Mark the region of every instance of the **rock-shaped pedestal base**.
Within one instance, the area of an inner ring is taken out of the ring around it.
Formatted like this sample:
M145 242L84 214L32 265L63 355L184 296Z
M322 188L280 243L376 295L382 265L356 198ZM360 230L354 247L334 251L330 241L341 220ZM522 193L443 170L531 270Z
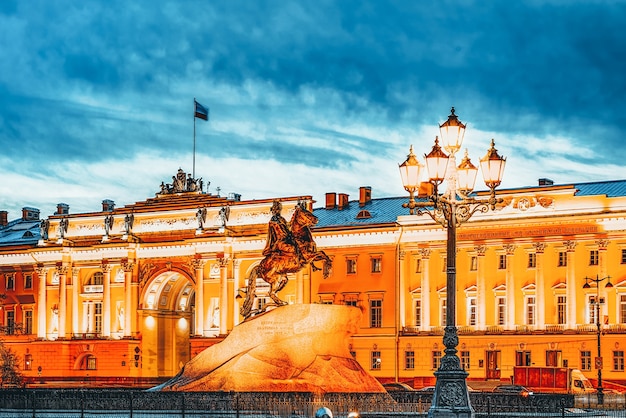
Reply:
M349 352L348 337L357 331L361 313L358 308L338 305L297 304L283 306L251 319L237 326L224 341L206 349L186 364L178 375L152 390L171 391L227 391L250 392L312 392L316 393L339 392L386 392L380 383L365 371Z

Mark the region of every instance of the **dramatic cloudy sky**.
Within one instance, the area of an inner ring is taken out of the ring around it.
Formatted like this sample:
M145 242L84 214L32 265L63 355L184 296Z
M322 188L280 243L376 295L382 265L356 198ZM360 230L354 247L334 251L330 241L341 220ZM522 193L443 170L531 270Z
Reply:
M618 0L488 1L365 1L359 0L255 1L0 0L0 210L9 210L9 219L18 218L22 206L40 207L43 217L53 214L58 202L69 203L71 212L99 211L102 199L112 199L120 206L149 198L180 168L191 173L193 162L193 98L210 108L211 121L197 120L196 177L202 177L210 193L241 193L244 199L310 194L322 205L325 191L345 192L356 199L359 186L372 186L374 197L404 195L397 169L412 143L418 155L428 152L452 105L468 127L465 143L475 164L485 153L491 137L508 160L504 187L534 185L541 176L562 183L626 178L624 137L626 132L626 2Z

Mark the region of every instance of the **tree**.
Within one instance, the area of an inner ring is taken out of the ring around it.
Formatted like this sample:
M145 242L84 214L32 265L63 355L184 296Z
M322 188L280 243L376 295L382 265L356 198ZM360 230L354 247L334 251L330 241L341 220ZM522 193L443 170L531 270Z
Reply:
M21 386L23 382L23 376L20 370L20 358L11 348L6 346L1 340L0 343L0 388L1 388L7 385L14 386Z

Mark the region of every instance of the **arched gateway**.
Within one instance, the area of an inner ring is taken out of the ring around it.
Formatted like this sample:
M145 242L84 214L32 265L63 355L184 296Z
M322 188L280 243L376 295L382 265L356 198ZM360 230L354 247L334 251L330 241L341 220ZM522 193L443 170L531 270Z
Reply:
M177 373L182 366L190 359L190 350L189 337L194 333L195 295L193 279L184 271L171 268L157 272L147 280L140 296L138 312L142 330L143 360L142 367L145 373L159 377L166 377Z

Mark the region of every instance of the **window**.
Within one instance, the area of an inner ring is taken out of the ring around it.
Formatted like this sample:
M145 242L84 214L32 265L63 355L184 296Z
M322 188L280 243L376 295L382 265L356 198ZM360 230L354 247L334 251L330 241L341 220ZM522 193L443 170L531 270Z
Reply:
M536 300L534 296L530 296L526 297L526 325L535 325L535 319L536 311L535 313L536 304Z
M626 295L620 295L619 310L619 322L622 323L626 323Z
M499 326L505 325L506 321L506 298L504 297L498 297L497 300L497 325L501 325Z
M626 264L626 249L622 249L621 252L621 264Z
M104 276L102 272L96 272L91 276L86 284L89 285L103 285L103 278Z
M561 325L566 324L567 301L567 300L566 296L558 296L557 299L557 324Z
M346 297L344 301L344 303L346 306L350 306L357 307L358 305L358 299L355 297Z
M546 367L561 367L562 352L559 350L546 350Z
M589 264L590 266L594 266L598 265L599 255L599 251L597 250L590 250L589 255Z
M591 371L592 367L591 364L592 359L591 356L591 351L581 351L580 354L580 369L583 371Z
M370 300L370 328L378 328L382 327L382 300L378 299Z
M442 352L437 350L432 352L432 367L434 370L438 370L441 364Z
M470 352L468 351L461 351L460 354L461 366L463 370L469 370L470 368Z
M518 366L526 367L527 366L531 366L531 351L520 350L515 352L515 365Z
M405 351L405 369L408 370L413 370L415 367L415 352L412 350L409 350Z
M6 289L9 290L14 290L14 276L11 274L5 276L6 278Z
M381 355L380 351L372 351L371 354L371 369L374 370L380 370L381 368Z
M506 257L506 255L502 254L500 255L499 256L498 269L506 269L507 262Z
M26 274L24 277L24 289L32 289L32 275L30 274Z
M471 256L470 261L470 270L472 271L476 271L477 269L477 265L478 257L476 256Z
M97 370L97 360L95 356L91 355L87 355L83 360L81 364L81 370Z
M30 354L25 354L24 357L24 370L32 370L32 355Z
M333 300L331 299L322 299L321 302L321 304L331 305L333 304Z
M567 252L563 251L560 251L558 255L558 262L557 266L559 267L563 267L567 266Z
M371 272L374 273L379 273L381 272L382 258L383 257L377 256L371 258Z
M94 305L94 332L99 334L102 330L102 303L100 302L95 302Z
M420 259L416 259L416 273L421 273L422 269L421 261L423 261Z
M475 326L477 321L476 320L476 314L477 310L476 301L476 297L471 297L467 298L468 320L468 325L473 326Z
M624 351L622 350L617 350L613 351L613 371L624 371Z
M32 310L28 310L24 311L24 333L28 335L32 334L33 317L33 313Z
M588 297L588 323L591 324L596 324L598 318L597 317L597 313L599 309L599 305L595 295L592 295Z
M528 256L528 268L536 268L536 254L534 253L529 253Z
M446 272L447 266L447 257L443 257L442 260L443 261L442 266L442 272Z
M422 313L421 304L421 300L417 298L414 302L415 326L419 327L420 325L421 327L421 311Z
M15 312L12 310L8 310L6 313L6 335L10 335L14 334L15 330Z
M357 268L356 259L354 258L349 258L347 259L346 260L346 273L349 274L356 274L356 266Z

